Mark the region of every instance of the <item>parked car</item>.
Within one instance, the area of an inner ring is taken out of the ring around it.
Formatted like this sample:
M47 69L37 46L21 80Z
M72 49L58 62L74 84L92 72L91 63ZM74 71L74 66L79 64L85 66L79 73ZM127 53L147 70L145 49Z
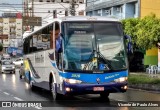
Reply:
M15 73L15 65L10 61L5 61L1 62L0 68L0 72L3 73Z
M23 66L23 58L19 58L14 61L12 62L17 66Z

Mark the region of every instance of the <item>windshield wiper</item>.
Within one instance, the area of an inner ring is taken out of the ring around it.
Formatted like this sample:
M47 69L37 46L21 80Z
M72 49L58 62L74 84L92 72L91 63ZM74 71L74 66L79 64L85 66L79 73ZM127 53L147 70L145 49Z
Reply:
M102 59L103 61L104 62L108 65L104 65L104 67L110 69L108 70L113 70L113 67L109 61L100 53L99 49L99 45L98 43L97 52L94 48L93 43L92 41L92 52L87 62L89 63L85 64L85 65L83 69L84 70L88 69L86 68L90 66L88 65L92 65L89 67L93 69L91 70L99 70L100 66L99 68L99 65ZM96 63L97 66L96 67L93 63L95 62L92 60L96 59L97 61L96 60L97 65Z
M87 70L86 69L92 62L93 57L95 54L95 50L93 49L91 54L88 60L88 61L87 65L86 63L83 69L83 70Z

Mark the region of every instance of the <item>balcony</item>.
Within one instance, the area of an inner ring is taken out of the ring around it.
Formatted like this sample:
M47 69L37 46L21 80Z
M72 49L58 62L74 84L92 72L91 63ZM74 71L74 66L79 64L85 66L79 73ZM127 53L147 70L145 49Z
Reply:
M16 27L16 24L14 23L10 23L9 26L12 27Z

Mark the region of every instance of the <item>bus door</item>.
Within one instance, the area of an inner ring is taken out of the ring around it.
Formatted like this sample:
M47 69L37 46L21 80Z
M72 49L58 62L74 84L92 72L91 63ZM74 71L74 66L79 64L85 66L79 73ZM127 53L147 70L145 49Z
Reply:
M54 33L53 40L53 45L55 46L53 46L55 50L55 57L57 68L61 70L62 68L62 38L60 32L60 26L58 22L55 22L54 25L54 29L53 27L54 31L53 29Z

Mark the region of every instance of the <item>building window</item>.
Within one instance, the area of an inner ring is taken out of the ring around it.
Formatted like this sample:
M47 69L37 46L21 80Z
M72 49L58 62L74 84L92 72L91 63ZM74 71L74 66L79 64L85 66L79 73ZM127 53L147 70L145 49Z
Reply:
M111 15L111 9L108 9L104 10L104 13L107 15Z

